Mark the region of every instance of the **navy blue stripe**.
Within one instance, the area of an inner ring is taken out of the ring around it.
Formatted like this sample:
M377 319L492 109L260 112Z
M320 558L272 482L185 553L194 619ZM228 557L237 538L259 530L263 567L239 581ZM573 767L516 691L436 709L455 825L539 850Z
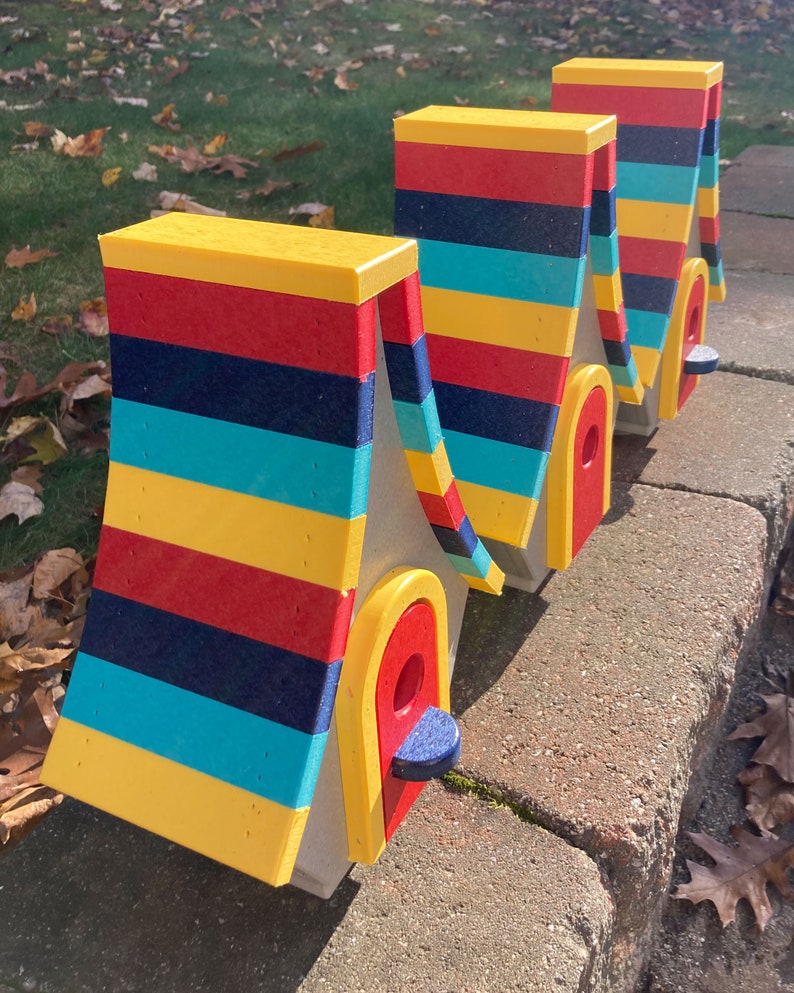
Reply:
M614 188L609 191L594 190L592 194L592 208L590 218L590 234L598 236L609 236L616 228L616 207L615 192Z
M561 257L578 258L586 253L587 209L579 207L421 192L397 189L395 199L395 235Z
M453 554L468 558L472 557L478 545L478 539L468 518L464 518L458 531L438 525L430 525L441 547L445 553Z
M619 161L696 167L699 163L703 133L699 128L665 127L619 124L617 131L617 157Z
M95 589L92 595L88 620L81 644L84 652L139 673L306 733L315 734L328 730L342 662L325 663Z
M372 442L375 373L362 382L355 378L119 335L112 335L111 344L115 395L128 400L354 448Z
M625 308L633 310L651 311L662 314L670 315L677 282L671 278L625 273L621 274Z
M704 132L702 154L705 155L716 155L719 150L720 124L720 118L708 121Z
M628 366L631 359L631 352L628 340L618 341L602 339L607 360L607 364L617 366Z
M719 245L715 245L706 243L701 243L700 248L702 256L710 267L716 267L721 262L721 254Z
M393 399L410 403L422 403L433 387L430 372L426 338L423 334L412 345L389 342L384 343L387 370Z
M552 404L463 387L437 381L433 386L442 429L491 439L542 451L549 453L559 408Z

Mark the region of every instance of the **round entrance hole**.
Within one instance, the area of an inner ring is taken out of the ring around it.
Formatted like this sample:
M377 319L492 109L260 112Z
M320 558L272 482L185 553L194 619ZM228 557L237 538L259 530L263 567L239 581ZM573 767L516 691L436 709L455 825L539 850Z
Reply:
M687 343L698 343L699 334L701 322L701 309L698 304L690 311L686 336Z
M583 466L586 467L590 465L595 457L598 449L599 435L598 426L593 423L590 427L585 437L582 448L582 453L581 457Z
M400 672L395 685L393 700L393 708L396 717L403 717L408 713L419 696L424 676L424 658L421 654L415 653L406 660Z

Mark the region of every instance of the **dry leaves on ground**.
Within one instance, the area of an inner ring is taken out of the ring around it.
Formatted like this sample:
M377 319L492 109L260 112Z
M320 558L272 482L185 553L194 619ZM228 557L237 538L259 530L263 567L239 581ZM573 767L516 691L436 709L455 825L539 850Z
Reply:
M794 866L794 843L764 831L760 837L735 826L729 830L737 843L734 847L725 845L704 834L689 833L692 840L716 861L714 867L705 867L687 859L686 863L691 875L691 882L678 886L673 898L690 900L694 905L708 899L715 904L723 927L734 921L738 900L747 899L754 912L758 928L762 931L774 914L766 891L767 884L773 884L787 900L794 897L786 877L787 868Z
M39 782L41 766L58 719L58 707L63 697L62 673L71 666L81 635L89 593L92 564L87 562L71 547L44 552L31 567L0 576L0 629L7 633L7 640L0 644L0 844L6 850L23 837L54 806L61 802L62 795Z
M29 264L36 263L46 258L57 257L58 253L45 248L32 251L29 244L22 249L11 249L4 258L5 265L11 268L21 268Z

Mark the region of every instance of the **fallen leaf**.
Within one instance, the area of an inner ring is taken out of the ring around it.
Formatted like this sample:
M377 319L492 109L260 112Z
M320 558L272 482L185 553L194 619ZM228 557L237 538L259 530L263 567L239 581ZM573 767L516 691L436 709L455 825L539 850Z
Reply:
M82 330L92 337L103 337L109 334L106 302L103 297L81 301L79 323Z
M0 578L0 628L7 638L11 639L23 634L27 631L31 623L33 613L37 609L35 605L29 603L33 572L32 568L26 567L17 574L7 574ZM15 508L2 516L8 516L8 513L17 514L20 523L34 514L20 517ZM2 487L0 491L0 506L7 500ZM19 480L12 480L34 491L34 487ZM26 469L33 469L36 467L26 467Z
M11 474L11 479L15 481L31 487L36 494L40 495L42 491L42 487L39 481L42 475L42 470L36 465L30 465L20 466L14 469Z
M217 176L228 171L236 178L241 179L247 177L247 170L245 166L257 167L259 163L234 155L228 153L222 156L211 158L207 161L206 168Z
M118 182L122 172L122 167L112 167L104 171L101 177L102 185L107 188Z
M278 162L316 152L320 151L327 147L326 143L315 139L309 143L296 146L292 148L283 148L273 156L273 161Z
M13 419L8 426L6 433L2 440L6 444L21 439L32 451L17 460L21 464L39 463L48 464L62 457L67 451L67 447L57 426L45 416L29 415Z
M45 320L40 329L42 332L53 335L64 333L72 329L73 325L73 320L71 315L60 315L58 316L50 317Z
M66 580L84 566L84 561L74 548L67 547L48 551L39 557L35 565L32 586L32 595L38 599L43 599L57 591Z
M520 108L528 109L536 107L538 103L538 98L533 96L527 96L522 98L520 102Z
M150 212L152 217L173 211L180 211L192 214L201 214L213 216L226 216L226 212L203 205L186 194L167 191L162 191L157 198L162 210Z
M125 105L136 106L146 108L148 107L148 99L144 98L113 96L113 102L117 105Z
M345 91L354 91L359 88L359 84L348 79L347 72L337 72L337 73L334 79L334 85L339 89Z
M41 516L44 506L32 487L20 482L10 480L0 490L0 519L15 514L20 524L32 517ZM10 633L7 627L5 632Z
M53 133L54 129L51 125L44 124L39 122L29 121L24 123L25 134L29 137L41 138L48 137Z
M318 202L307 202L294 207L290 207L288 211L289 215L317 215L328 209L328 205Z
M780 693L769 696L761 696L767 708L766 712L752 721L741 725L728 735L728 740L733 740L764 736L764 740L751 757L751 761L771 766L785 782L794 783L794 698L784 693Z
M173 131L177 131L181 130L181 125L177 123L178 117L175 111L175 104L171 103L163 107L159 113L152 116L152 121L167 130Z
M210 141L203 146L202 153L206 156L215 156L226 143L229 137L228 133L219 133Z
M132 177L138 181L157 182L157 168L150 163L144 162L132 172Z
M228 105L228 96L220 94L216 95L211 91L208 91L205 95L205 102L218 106L224 106Z
M61 148L63 154L71 158L86 157L97 157L102 154L104 150L101 146L101 141L111 128L107 127L89 131L74 138L67 137Z
M32 252L29 245L20 250L13 249L9 251L5 258L5 265L9 267L21 268L29 264L36 263L45 258L56 257L59 253L43 248Z
M37 309L35 295L32 291L29 297L21 297L17 305L11 313L11 319L15 321L30 321L35 316Z
M768 830L794 820L794 785L783 781L771 766L753 763L740 772L737 779L745 788L745 808L752 821L761 829Z
M691 881L678 886L673 898L686 899L695 904L708 900L714 903L724 928L735 920L736 905L740 899L747 899L753 910L759 931L763 931L773 914L766 891L767 884L772 883L786 900L794 897L786 877L786 869L794 864L794 843L765 832L758 836L734 826L729 829L737 844L733 846L725 845L705 834L689 833L690 838L715 861L714 867L705 867L688 859L686 863L691 875Z
M309 226L317 228L332 229L335 227L335 211L333 206L329 206L324 210L309 217Z

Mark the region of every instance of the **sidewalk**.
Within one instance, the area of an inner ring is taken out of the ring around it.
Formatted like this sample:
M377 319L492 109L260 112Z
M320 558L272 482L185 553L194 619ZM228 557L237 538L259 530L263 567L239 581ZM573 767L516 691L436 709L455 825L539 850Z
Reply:
M535 597L510 589L499 601L474 593L467 612L451 696L464 735L460 773L526 809L532 824L508 810L431 783L376 867L356 867L329 902L289 889L276 890L70 800L0 863L0 991L179 993L364 993L424 990L428 993L587 993L604 990L630 993L646 960L666 897L678 820L694 768L711 747L734 680L750 649L775 561L794 513L794 148L747 150L726 173L723 188L723 241L728 270L728 301L710 312L709 340L722 355L721 371L705 378L677 420L647 439L616 440L612 510L567 573L557 573Z

